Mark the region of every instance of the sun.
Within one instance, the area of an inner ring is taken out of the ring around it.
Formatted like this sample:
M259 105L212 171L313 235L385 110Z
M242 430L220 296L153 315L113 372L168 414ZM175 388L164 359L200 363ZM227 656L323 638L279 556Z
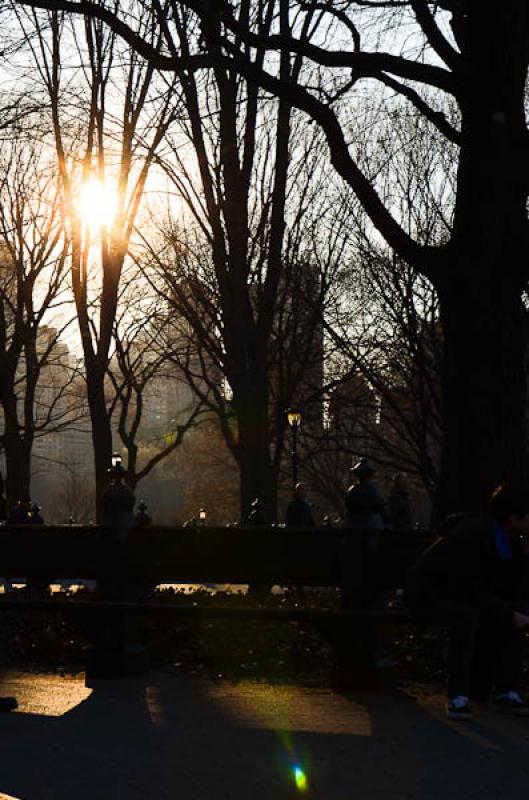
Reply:
M97 179L91 179L82 186L79 196L79 212L85 225L93 229L110 226L115 216L117 209L117 198L115 192L103 182Z

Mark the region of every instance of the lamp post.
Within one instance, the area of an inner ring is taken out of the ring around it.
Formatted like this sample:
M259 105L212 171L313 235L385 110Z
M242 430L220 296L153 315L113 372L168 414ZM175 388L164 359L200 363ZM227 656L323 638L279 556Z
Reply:
M103 492L100 499L102 510L102 523L108 527L120 529L120 536L125 537L125 530L134 526L135 522L133 512L135 497L133 490L123 481L128 472L123 466L123 459L119 453L113 453L111 459L111 466L107 471L111 479L109 484Z
M292 408L287 411L287 417L288 423L292 430L293 441L292 442L292 467L293 489L294 491L298 480L297 446L297 436L299 428L301 424L301 410Z
M111 469L108 471L114 474L120 474L125 471L122 465L122 461L123 461L122 457L118 452L113 452L111 459Z
M207 514L206 510L204 508L200 508L199 513L199 518L200 526L204 528L206 524Z

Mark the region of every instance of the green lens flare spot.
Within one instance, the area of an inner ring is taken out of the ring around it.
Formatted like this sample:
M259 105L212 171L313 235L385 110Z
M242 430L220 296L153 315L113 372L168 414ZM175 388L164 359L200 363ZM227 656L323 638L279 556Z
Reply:
M308 787L308 781L306 776L303 770L298 766L292 768L295 782L297 789L301 792L307 791Z

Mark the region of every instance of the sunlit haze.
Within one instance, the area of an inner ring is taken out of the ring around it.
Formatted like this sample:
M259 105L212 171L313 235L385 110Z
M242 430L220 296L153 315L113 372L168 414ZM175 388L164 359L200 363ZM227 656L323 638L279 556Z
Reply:
M100 180L94 179L90 179L83 187L80 192L79 203L79 209L83 222L92 229L96 229L111 224L117 209L117 198L114 190Z

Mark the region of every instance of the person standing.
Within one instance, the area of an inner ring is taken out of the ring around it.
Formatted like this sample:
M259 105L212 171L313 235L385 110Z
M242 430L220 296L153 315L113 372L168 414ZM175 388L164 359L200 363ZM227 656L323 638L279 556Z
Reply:
M304 483L298 482L295 487L293 497L289 503L287 509L285 524L286 528L295 528L304 529L317 528L312 514L312 510L307 498L307 491Z
M388 497L388 515L391 526L394 530L401 531L413 530L413 519L410 499L408 478L406 473L402 472L395 474L393 478L392 488Z
M523 632L529 625L527 610L527 592L529 569L529 493L523 489L502 484L491 495L488 515L463 517L447 534L437 539L421 556L410 574L405 596L410 612L419 619L436 619L449 625L451 630L448 657L447 713L450 718L462 720L471 718L469 699L490 699L493 708L517 714L529 714L529 705L519 693L522 665Z
M345 512L343 524L345 528L369 530L379 530L385 528L385 502L377 487L372 479L375 471L366 459L361 459L351 470L357 482L349 487L345 496Z

